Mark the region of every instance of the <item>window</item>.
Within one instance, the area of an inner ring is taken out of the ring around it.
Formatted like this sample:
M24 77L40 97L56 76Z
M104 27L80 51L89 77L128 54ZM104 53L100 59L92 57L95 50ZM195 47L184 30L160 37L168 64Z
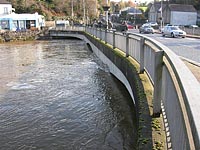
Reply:
M7 20L1 20L0 23L1 29L9 29L9 21Z
M8 14L8 7L4 7L4 14Z

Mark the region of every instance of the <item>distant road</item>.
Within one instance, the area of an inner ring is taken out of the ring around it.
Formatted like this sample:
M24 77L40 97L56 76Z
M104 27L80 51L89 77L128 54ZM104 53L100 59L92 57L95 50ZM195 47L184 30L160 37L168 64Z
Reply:
M200 63L200 39L192 38L187 38L189 37L183 38L178 38L164 37L163 38L161 34L142 34L149 37L150 37L163 44L169 48L178 55L187 59L197 62L199 65ZM129 30L129 32L138 33L140 32L137 30Z

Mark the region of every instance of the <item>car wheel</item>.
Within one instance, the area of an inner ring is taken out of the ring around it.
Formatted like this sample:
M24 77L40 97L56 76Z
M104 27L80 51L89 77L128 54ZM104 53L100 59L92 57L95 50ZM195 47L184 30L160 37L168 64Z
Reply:
M162 36L165 37L165 35L166 34L162 33Z
M171 37L175 38L173 37L175 37L173 31L171 34Z

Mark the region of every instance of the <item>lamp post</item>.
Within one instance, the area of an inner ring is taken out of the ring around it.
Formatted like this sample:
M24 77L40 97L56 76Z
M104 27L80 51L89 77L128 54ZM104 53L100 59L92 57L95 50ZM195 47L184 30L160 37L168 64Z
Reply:
M136 23L136 19L137 11L136 4L137 6L136 1L136 0L135 1L135 5L134 10L135 8L134 19L134 26Z
M161 15L160 20L161 26L160 24L161 29L159 30L162 30L163 24L163 12L162 14L163 6L163 0L161 0Z
M108 9L106 12L106 27L108 30ZM108 0L106 0L106 4L108 7Z
M103 9L106 13L106 27L108 30L108 11L110 7L109 5L108 7L108 0L106 0L106 6L103 6Z

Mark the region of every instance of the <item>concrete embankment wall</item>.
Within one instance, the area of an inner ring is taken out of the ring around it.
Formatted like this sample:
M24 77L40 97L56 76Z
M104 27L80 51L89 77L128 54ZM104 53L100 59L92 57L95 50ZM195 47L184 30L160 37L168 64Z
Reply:
M137 62L134 62L124 55L125 54L115 49L115 50L110 46L99 40L86 34L82 39L91 46L92 51L106 64L108 65L110 72L111 73L124 84L132 98L135 108L136 113L137 121L138 134L135 142L136 144L137 149L148 149L153 147L152 141L151 118L149 112L147 101L145 100L146 102L143 101L144 91L141 80L139 76L139 68ZM142 104L142 107L146 107L146 111L140 109ZM139 121L143 120L143 122Z
M138 129L138 134L135 141L138 149L146 149L153 148L155 144L153 141L157 141L159 140L152 137L152 118L150 114L152 113L152 107L153 88L151 83L146 73L140 75L140 68L138 62L131 57L127 57L125 53L117 48L113 49L114 47L96 37L86 33L87 32L78 32L80 31L72 32L67 32L67 33L60 31L50 31L50 35L53 39L70 37L71 38L78 38L84 40L94 53L108 66L111 73L124 84L131 96L132 97L136 113L137 122L136 122ZM162 131L158 131L162 137L158 137L161 142L162 140L161 147L165 147L165 135L164 130L162 124ZM156 125L163 121L159 118L160 121ZM157 120L159 119L154 119Z
M107 44L106 44L102 41L91 36L92 35L84 34L84 36L82 32L79 33L81 34L68 34L68 37L72 37L79 38L85 41L90 46L92 50L101 60L103 62L109 67L110 73L112 73L116 78L122 82L127 89L136 107L136 113L137 111L137 101L138 103L137 97L138 91L136 90L138 85L137 81L138 82L140 80L138 74L137 69L133 66L125 55L126 54L118 50L113 50L113 48ZM54 38L59 38L55 36Z
M134 66L130 66L130 64L127 58L121 53L113 50L111 46L110 48L109 45L104 44L92 37L88 35L84 35L87 37L84 40L90 45L93 51L104 63L108 65L110 72L124 84L132 98L135 105L136 107L138 102L137 97L137 89L136 85L137 85L136 80L140 80L139 79L136 69Z

